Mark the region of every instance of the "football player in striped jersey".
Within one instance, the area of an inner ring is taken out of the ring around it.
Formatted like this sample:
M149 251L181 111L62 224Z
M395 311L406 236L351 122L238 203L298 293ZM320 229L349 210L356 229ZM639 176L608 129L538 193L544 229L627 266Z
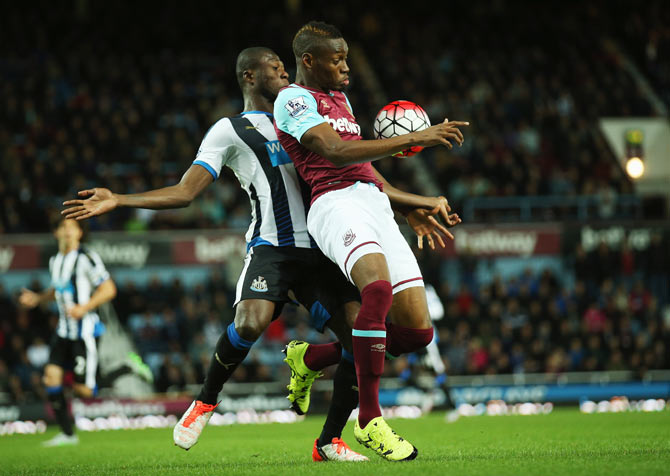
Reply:
M339 363L334 382L334 395L324 428L314 447L315 459L362 461L368 459L349 448L340 437L349 415L358 403L357 381L351 351L351 325L358 311L360 296L334 264L322 254L307 231L306 220L310 191L299 177L290 159L279 143L272 120L273 101L279 90L289 84L283 63L273 51L263 46L244 49L238 56L236 68L237 78L244 97L244 110L240 115L219 119L206 134L193 163L177 185L130 195L116 194L103 187L79 192L80 199L66 201L64 215L80 220L107 213L118 207L164 209L188 206L209 184L218 179L224 166L231 168L250 198L252 217L247 233L247 257L236 288L235 318L219 339L201 391L174 429L174 443L185 449L191 448L197 441L217 405L219 391L272 320L278 317L284 304L290 301L289 290L309 310L313 326L321 331L328 325L341 342L306 346L300 357L310 370L299 377L311 383L322 368ZM420 210L419 221L428 230L425 234L437 236L445 231L428 212ZM309 404L308 394L288 396L297 412L305 412ZM426 206L429 212L435 207L432 197Z
M54 233L58 243L58 253L49 260L49 269L51 277L51 285L46 291L39 293L24 289L19 297L19 303L31 309L45 302L56 300L59 316L56 332L51 342L49 363L45 366L43 379L49 399L61 432L43 445L48 446L64 446L78 443L63 390L64 369L73 369L74 377L73 391L80 397L92 397L97 393L98 341L105 329L96 310L101 305L112 300L116 294L116 286L100 257L97 253L81 245L83 230L80 223L71 219L62 219L57 225Z

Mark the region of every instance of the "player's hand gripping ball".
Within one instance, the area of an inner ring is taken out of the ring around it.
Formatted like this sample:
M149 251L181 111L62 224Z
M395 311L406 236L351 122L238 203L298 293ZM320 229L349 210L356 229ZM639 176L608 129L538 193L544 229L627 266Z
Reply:
M404 100L398 100L390 103L382 108L377 115L374 122L374 131L377 139L388 138L423 130L431 126L427 113L418 105L412 102ZM413 146L403 151L393 155L400 157L406 157L414 155L422 150L423 146Z

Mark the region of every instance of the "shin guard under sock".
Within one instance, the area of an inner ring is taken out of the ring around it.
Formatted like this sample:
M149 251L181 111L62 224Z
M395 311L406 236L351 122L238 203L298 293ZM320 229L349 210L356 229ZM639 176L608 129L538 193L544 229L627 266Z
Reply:
M197 399L207 404L216 404L220 392L224 384L230 377L239 364L244 360L254 342L245 340L240 337L235 328L232 322L221 336L218 342L205 378L205 381Z
M386 349L386 336L385 319L392 302L392 287L388 281L378 280L366 286L361 293L361 306L352 333L352 339L356 370L359 386L359 424L363 429L369 421L381 415L381 410L379 404L379 381L384 369L384 361Z

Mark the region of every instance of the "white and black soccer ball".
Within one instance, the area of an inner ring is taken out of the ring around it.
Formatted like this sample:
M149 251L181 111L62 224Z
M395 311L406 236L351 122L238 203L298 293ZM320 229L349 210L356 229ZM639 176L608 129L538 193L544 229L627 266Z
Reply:
M376 116L374 123L374 131L376 139L382 139L394 137L409 133L424 130L432 125L425 110L418 105L410 101L402 100L398 100L390 103L383 107ZM413 146L406 150L393 155L405 157L414 155L424 148L420 146Z

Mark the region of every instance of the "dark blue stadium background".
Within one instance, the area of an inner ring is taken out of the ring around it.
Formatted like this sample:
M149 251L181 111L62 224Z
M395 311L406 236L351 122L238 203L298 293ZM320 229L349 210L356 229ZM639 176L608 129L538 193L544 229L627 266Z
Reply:
M234 58L244 46L271 46L284 60L293 78L294 60L290 47L293 33L308 20L317 19L336 24L351 44L359 45L379 78L385 100L408 99L423 105L434 122L447 118L471 121L464 148L450 152L435 148L420 155L456 211L471 197L632 195L634 188L596 127L598 117L655 116L654 109L631 77L603 47L603 38L612 38L636 64L666 105L670 107L670 10L664 1L508 2L317 2L106 2L64 1L60 2L2 2L0 32L0 234L47 232L63 201L85 187L106 186L117 192L131 193L176 183L189 165L204 133L217 118L239 112L243 106L234 75ZM668 302L669 243L666 229L643 251L603 246L588 253L567 249L560 270L530 271L513 278L473 283L471 271L482 261L467 254L458 260L462 281L445 282L440 261L420 252L426 278L435 284L448 312L440 324L441 350L451 374L465 374L599 370L633 370L640 378L650 369L670 369L670 322L662 316ZM124 282L114 306L144 356L155 355L156 390L181 389L200 381L212 346L211 340L232 317L230 285L214 272L208 284L185 290L183 283L154 280L147 290ZM0 390L12 401L27 401L43 394L36 367L29 357L31 349L44 347L55 321L51 309L19 310L13 294L0 288ZM248 199L228 173L219 186L208 189L194 206L183 211L141 215L125 210L91 221L91 231L244 228L248 222ZM288 316L286 324L237 375L236 380L272 380L273 358L265 358L290 337L320 339ZM372 119L381 106L354 68L350 99L365 136L372 137ZM378 161L380 169L393 184L411 191L424 191L423 181L395 159ZM664 207L642 207L634 219L668 219ZM558 206L542 218L553 221L572 220L567 211ZM598 209L590 220L629 218ZM483 213L477 220L493 223L501 220L495 213ZM388 374L403 370L398 363Z

